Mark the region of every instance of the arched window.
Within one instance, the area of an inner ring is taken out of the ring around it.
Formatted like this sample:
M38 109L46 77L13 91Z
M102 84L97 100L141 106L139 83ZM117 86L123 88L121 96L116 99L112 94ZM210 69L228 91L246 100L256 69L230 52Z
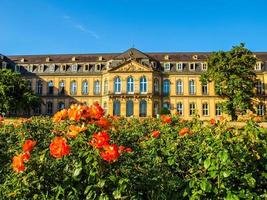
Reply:
M133 76L132 78L131 76L127 78L127 93L134 93L134 81Z
M65 107L65 106L64 102L59 102L58 105L58 109L59 111L64 109Z
M180 114L178 115L183 115L183 105L180 101L178 104L177 102L177 112Z
M76 81L71 81L71 83L70 88L71 86L70 91L71 95L76 95L77 93L77 85Z
M104 84L104 94L108 94L108 81L109 80L105 79Z
M154 80L154 92L157 93L159 92L159 81L156 77Z
M65 82L63 80L59 82L59 92L58 90L59 94L60 95L64 95L65 93Z
M114 80L114 92L117 93L121 93L121 81L120 77L116 77Z
M38 95L42 95L42 90L43 86L42 85L42 81L40 80L38 80L36 86L36 92Z
M165 96L169 96L170 92L170 81L167 79L166 78L163 82L163 95Z
M94 82L94 94L98 95L99 93L100 95L100 84L99 80L98 80Z
M176 94L179 95L183 94L183 84L182 80L177 80L176 83Z
M147 115L147 102L145 100L141 100L140 102L140 106L139 111L140 111L139 114L140 117L146 117Z
M202 94L204 95L208 95L208 86L207 82L206 82L202 84Z
M119 100L115 100L113 103L113 115L116 116L120 116L120 108L121 110L120 105L120 101Z
M47 103L47 114L49 115L53 114L53 103L49 101Z
M126 117L129 117L133 115L133 110L134 104L132 100L128 100L126 103Z
M85 79L82 83L82 94L85 94L83 95L88 94L88 83Z
M140 78L140 93L146 93L147 91L147 80L145 76L144 76Z
M48 93L49 95L53 95L54 86L53 81L49 81L51 82L48 82Z
M189 94L193 95L196 94L196 88L195 81L194 80L190 80L189 83Z

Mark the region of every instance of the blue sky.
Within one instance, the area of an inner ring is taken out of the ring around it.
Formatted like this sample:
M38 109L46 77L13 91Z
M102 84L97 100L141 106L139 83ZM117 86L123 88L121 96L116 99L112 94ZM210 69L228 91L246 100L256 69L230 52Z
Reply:
M267 51L267 0L261 0L178 0L56 0L0 0L1 13L0 26L0 53L8 55L25 54L44 54L114 52L121 52L133 46L146 52L204 51L228 50L234 45L244 42L248 48L254 51Z

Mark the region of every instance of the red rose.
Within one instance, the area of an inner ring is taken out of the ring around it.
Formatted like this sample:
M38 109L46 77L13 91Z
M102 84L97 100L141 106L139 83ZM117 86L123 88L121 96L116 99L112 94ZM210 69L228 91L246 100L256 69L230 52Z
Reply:
M152 137L157 138L159 137L160 133L160 131L156 131L158 130L152 132Z
M116 161L119 157L120 156L119 151L119 149L117 145L115 144L111 144L113 145L105 145L103 146L103 150L104 151L100 152L100 156L106 161L108 162L112 162Z
M34 147L35 146L37 142L33 140L26 140L25 143L24 143L22 148L24 152L31 152Z
M67 142L65 138L61 137L57 137L51 142L50 147L50 153L53 157L58 158L62 158L64 156L69 154L70 152L70 146L67 145Z
M95 148L100 149L105 145L107 145L110 139L109 135L106 132L102 131L103 132L94 133L93 136L92 140L88 143L91 145Z
M163 123L171 123L172 121L171 117L166 115L161 115L161 119Z

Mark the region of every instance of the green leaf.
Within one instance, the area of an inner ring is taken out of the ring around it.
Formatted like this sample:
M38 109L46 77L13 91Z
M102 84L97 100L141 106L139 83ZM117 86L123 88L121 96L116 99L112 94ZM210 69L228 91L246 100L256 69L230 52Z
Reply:
M226 197L225 200L239 200L239 197L236 195L230 192L228 192Z
M223 171L222 174L224 178L229 177L231 175L231 171L227 170L228 171Z
M205 179L203 179L200 184L200 186L203 191L208 192L210 191L212 186L211 185L209 181Z
M73 178L77 178L80 174L82 171L82 167L78 168L76 168L73 174Z
M208 169L211 163L210 158L207 158L204 162L204 168L207 169Z

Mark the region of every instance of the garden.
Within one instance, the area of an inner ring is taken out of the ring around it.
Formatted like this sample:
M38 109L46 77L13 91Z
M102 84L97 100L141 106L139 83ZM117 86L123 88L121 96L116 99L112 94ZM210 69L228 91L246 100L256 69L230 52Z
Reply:
M218 120L212 119L208 122L203 122L198 119L186 120L177 114L173 115L161 115L159 119L153 118L140 119L109 116L104 116L104 110L97 104L89 106L73 105L68 109L61 110L52 117L34 117L4 124L5 119L1 118L0 133L0 199L130 199L224 199L228 200L249 199L267 199L267 130L259 125L253 118L247 120L246 125L241 128L230 126L226 120L222 118Z

